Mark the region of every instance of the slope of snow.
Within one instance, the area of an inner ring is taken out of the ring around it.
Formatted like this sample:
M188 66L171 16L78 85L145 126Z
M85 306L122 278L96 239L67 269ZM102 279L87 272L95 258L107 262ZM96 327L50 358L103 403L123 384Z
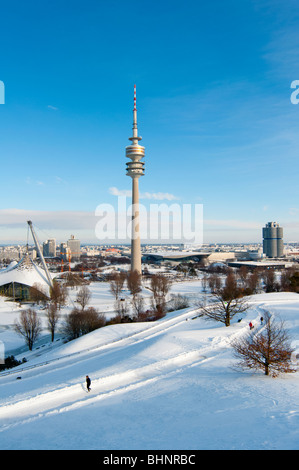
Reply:
M259 295L250 297L251 307L240 322L235 321L230 327L196 317L196 307L170 313L158 322L115 325L103 328L71 342L41 351L33 351L26 364L0 374L0 449L104 449L108 450L153 449L299 449L299 372L275 378L265 377L262 372L240 372L233 368L234 362L230 342L233 338L248 331L248 322L252 320L257 330L262 327L258 323L264 307L284 319L292 337L292 345L299 350L299 299L297 294L280 293ZM175 284L172 291L194 296L199 289L198 281ZM5 317L7 328L0 331L0 338L3 342L9 330L8 317L13 315L2 301L0 308L0 319ZM95 295L95 301L104 308L112 305L108 290L104 301ZM84 386L86 373L92 380L91 392L87 393Z

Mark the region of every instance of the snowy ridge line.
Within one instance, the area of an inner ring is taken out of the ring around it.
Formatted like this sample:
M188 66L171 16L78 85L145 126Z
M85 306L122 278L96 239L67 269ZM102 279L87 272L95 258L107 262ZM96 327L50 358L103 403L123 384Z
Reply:
M109 341L99 346L95 346L88 348L66 355L44 361L33 365L23 366L24 367L18 366L10 370L0 372L0 378L6 376L10 375L15 374L51 364L56 362L93 351L105 349L111 345L125 340L131 338L133 338L139 335L145 334L149 337L167 330L172 327L177 325L191 317L192 318L195 314L199 315L200 308L196 308L190 307L190 310L172 318L158 320L158 322L154 322L155 324L149 327L130 334L130 333L114 340ZM255 309L263 309L263 305L259 305L256 307L252 307ZM167 323L171 323L171 325L165 328L160 329ZM153 329L158 329L157 333L152 333ZM147 335L148 332L151 335ZM211 307L213 306L211 303Z
M286 302L289 303L296 303L298 302L294 299L287 299L287 300L283 298L279 299L266 299L268 300L254 299L250 298L248 302L250 304L259 304L262 309L264 305L265 306L269 304L273 304L280 303L285 304Z
M6 371L0 372L0 378L6 376L29 370L48 365L57 361L70 358L79 355L93 351L104 349L115 343L137 336L144 333L150 332L154 329L158 329L168 323L172 324L166 328L162 328L158 333L164 330L166 330L180 323L185 320L181 320L182 317L186 319L198 312L199 308L193 309L183 313L173 318L158 320L158 322L151 326L147 328L139 330L138 332L129 333L126 335L116 339L100 345L101 346L95 346L88 348L66 355L44 361L33 365L23 366L24 367L18 366Z
M54 414L69 411L84 406L89 405L114 395L128 392L157 381L161 379L177 373L187 367L192 367L207 359L196 349L166 359L118 374L104 377L93 381L93 386L92 390L85 399L81 399L83 385L80 383L67 387L60 388L12 403L3 405L1 408L0 415L2 419L15 419L18 421L8 423L0 428L0 432L14 426L28 422ZM115 384L119 384L116 388L112 388ZM105 385L109 387L105 391ZM24 417L29 414L31 417Z

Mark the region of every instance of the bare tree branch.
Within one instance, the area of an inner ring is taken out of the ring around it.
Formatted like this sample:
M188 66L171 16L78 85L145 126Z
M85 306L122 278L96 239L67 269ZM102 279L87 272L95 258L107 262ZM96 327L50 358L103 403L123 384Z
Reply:
M20 317L20 322L15 322L14 327L15 331L20 335L24 337L30 351L32 350L34 343L40 335L41 331L41 322L35 310L30 309L21 312Z
M230 326L231 319L238 314L245 312L248 308L248 305L244 298L233 298L229 300L224 300L221 294L213 294L210 298L210 302L206 305L202 302L198 305L201 309L203 313L207 317L225 324L225 326Z
M236 366L242 369L260 369L264 370L265 375L271 375L274 377L281 373L290 373L295 371L291 364L291 355L294 350L290 346L290 339L282 321L275 321L272 317L269 312L265 311L264 316L265 326L257 333L252 333L244 338L234 341L232 344L235 356L239 361Z

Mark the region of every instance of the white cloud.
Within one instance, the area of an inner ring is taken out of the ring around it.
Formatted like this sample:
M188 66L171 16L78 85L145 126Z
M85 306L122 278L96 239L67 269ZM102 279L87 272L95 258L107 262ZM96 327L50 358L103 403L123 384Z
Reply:
M115 187L111 187L110 189L109 187L109 193L115 196L131 197L132 193L130 190L119 190L119 189Z
M227 227L227 228L239 230L240 229L257 230L261 230L261 224L257 222L233 220L227 220L209 219L205 219L204 222L204 226L220 227L222 228Z
M58 176L55 176L55 182L58 184L67 184L66 180L65 180L62 178Z
M26 180L26 184L31 185L43 186L45 183L43 181L39 180L34 181L29 177L27 177Z
M56 238L57 242L66 241L72 233L83 242L98 243L109 243L109 239L97 238L96 228L101 218L96 212L78 211L41 211L12 208L0 210L0 243L26 243L28 230L27 221L31 219L40 243L49 238ZM233 219L229 220L221 219L204 219L203 224L204 243L239 242L262 242L262 223L253 221L245 221ZM140 214L140 227L144 240L151 241L155 243L168 234L179 233L180 227L193 229L188 219L182 216L178 218L175 213L170 217L165 217L161 210L160 219L153 212L149 213L146 210ZM130 216L126 212L121 213L108 204L108 212L103 221L114 229L118 226L127 236L126 242L130 243ZM282 223L285 241L298 239L299 221L286 220ZM32 243L32 238L29 233L29 243ZM122 221L121 227L115 221ZM110 242L115 242L115 236Z
M0 209L0 226L8 228L22 227L27 228L27 220L32 220L33 224L36 224L41 230L54 230L59 229L67 230L86 229L91 228L93 229L96 221L94 212L78 211L48 211L26 210L13 208L11 209Z
M140 193L140 199L144 199L163 200L170 200L168 201L175 200L179 200L179 198L169 193L161 193L163 192L153 193L146 192L144 193Z
M153 193L148 192L142 193L142 191L139 195L140 200L141 199L160 200L179 200L179 198L174 195L170 193L165 193L161 192ZM110 189L109 187L109 193L115 196L120 196L129 197L133 196L131 190L121 190L115 187L111 187Z
M294 208L289 208L289 214L293 216L298 216L299 212L299 208L293 207Z

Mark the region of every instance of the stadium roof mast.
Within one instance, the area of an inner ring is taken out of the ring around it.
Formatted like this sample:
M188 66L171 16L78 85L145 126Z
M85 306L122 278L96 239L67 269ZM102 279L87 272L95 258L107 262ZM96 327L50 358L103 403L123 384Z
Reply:
M27 221L28 224L30 228L35 244L37 250L40 258L42 262L47 278L50 287L53 287L53 282L49 272L44 258L42 252L40 248L40 245L38 241L37 237L33 228L32 221Z

